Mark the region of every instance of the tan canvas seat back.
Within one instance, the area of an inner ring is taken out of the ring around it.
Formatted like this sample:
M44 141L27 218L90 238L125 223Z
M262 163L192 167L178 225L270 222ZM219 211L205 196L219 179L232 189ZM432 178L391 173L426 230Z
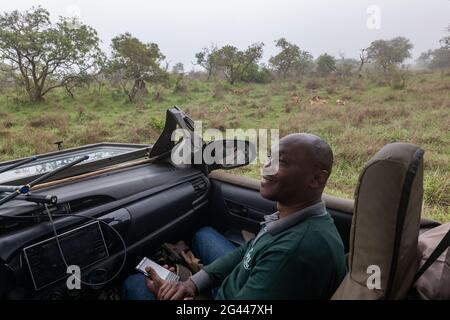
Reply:
M412 284L414 276L418 268L419 260L417 247L423 194L423 152L418 146L402 143L393 143L385 146L372 158L361 173L355 195L355 205L350 237L349 272L334 295L332 299L400 299L405 297Z

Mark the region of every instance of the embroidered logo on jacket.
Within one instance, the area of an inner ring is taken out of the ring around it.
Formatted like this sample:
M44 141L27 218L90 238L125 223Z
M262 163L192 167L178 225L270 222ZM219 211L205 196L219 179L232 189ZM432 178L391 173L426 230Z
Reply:
M251 254L252 254L254 248L251 248L246 254L244 258L244 260L243 265L246 270L250 270L250 263L252 258Z

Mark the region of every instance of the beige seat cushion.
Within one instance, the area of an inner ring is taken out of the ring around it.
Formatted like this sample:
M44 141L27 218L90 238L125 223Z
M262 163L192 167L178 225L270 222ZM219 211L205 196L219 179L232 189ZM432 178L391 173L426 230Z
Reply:
M334 295L332 299L400 299L405 297L410 287L419 262L417 246L419 231L423 192L423 151L415 145L402 143L394 143L384 147L372 158L361 173L355 195L355 206L350 237L349 272ZM367 282L374 284L372 276L376 276L371 266L379 267L380 288L368 289Z

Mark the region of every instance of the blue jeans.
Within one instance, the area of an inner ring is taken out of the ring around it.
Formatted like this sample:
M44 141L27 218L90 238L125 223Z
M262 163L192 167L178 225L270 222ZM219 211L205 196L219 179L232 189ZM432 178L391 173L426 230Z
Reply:
M192 249L195 256L201 259L203 265L207 265L237 248L234 245L214 229L210 227L203 227L194 235L192 243ZM129 276L125 281L122 290L122 297L126 300L155 300L155 296L146 286L145 276L139 273Z

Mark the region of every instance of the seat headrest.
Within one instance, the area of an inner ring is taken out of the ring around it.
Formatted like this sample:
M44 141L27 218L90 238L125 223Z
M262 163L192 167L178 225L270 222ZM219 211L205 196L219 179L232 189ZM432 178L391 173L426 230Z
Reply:
M404 143L394 143L385 146L369 161L361 173L355 194L355 206L350 237L349 272L332 298L336 299L395 299L404 297L411 286L419 262L417 249L423 193L423 151L418 146ZM380 280L378 287L376 280L377 274ZM372 286L368 287L368 280Z

